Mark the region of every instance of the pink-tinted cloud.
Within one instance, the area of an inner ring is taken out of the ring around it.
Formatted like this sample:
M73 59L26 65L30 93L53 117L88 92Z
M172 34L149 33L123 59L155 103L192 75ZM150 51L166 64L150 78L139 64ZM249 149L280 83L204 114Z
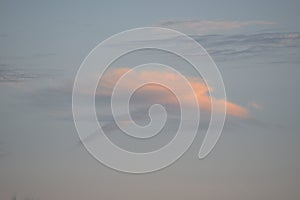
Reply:
M210 112L211 110L212 101L216 106L216 110L221 112L221 106L226 105L227 110L227 114L233 116L243 118L247 118L249 115L248 110L245 108L232 102L226 101L223 99L219 99L212 97L210 97L208 93L209 89L206 85L201 79L197 78L190 77L186 77L188 80L194 91L194 94L191 94L184 89L184 87L179 85L180 96L184 98L182 103L189 105L193 102L195 95L198 101L200 109ZM164 71L146 70L140 71L132 71L128 74L129 76L125 84L120 85L122 91L126 91L130 89L135 88L140 82L145 81L154 82L158 82L163 79L166 84L170 86L176 84L177 88L180 81L180 77L176 74L171 72ZM163 104L169 104L173 105L179 103L175 95L169 92L164 87L155 84L151 84L143 87L139 90L139 94L147 101L151 101L155 100L155 102ZM101 84L101 89L97 91L97 95L104 96L111 95L113 88L120 77L130 69L128 68L120 68L118 69L110 70L102 77Z

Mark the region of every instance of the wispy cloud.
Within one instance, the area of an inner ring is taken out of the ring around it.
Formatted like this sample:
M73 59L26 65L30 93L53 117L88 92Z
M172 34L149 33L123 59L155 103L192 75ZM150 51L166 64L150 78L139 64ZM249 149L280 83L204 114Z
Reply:
M60 71L54 68L55 69L46 69L42 67L33 67L26 65L19 65L3 63L0 63L0 83L7 84L14 84L23 83L32 80L38 79L42 80L46 80L58 76Z
M227 101L223 99L219 99L209 96L208 92L209 88L201 79L192 77L187 77L190 84L194 90L194 94L190 94L190 93L184 90L184 87L180 89L182 94L175 94L185 98L183 98L183 103L187 105L191 105L195 94L198 101L199 107L207 112L211 112L211 107L212 101L216 106L217 112L219 109L219 107L225 104L227 108L227 114L232 116L244 118L249 116L247 109L232 102ZM137 85L141 85L140 82L145 81L154 82L158 82L163 79L170 86L176 84L180 83L180 77L176 74L171 72L150 70L143 70L139 72L135 71L130 73L130 77L127 83L120 86L122 91L127 91L133 88ZM142 103L143 102L152 102L155 100L157 103L171 105L176 105L178 102L175 96L168 92L166 92L166 89L158 85L154 84L143 87L139 92L138 98L143 99ZM123 74L129 70L129 68L122 68L118 69L110 70L103 78L103 89L98 91L97 95L103 96L111 94L111 92L115 85L117 81Z
M5 64L1 64L0 67L0 83L8 83L21 82L30 79L34 79L39 77L39 75L37 74L30 73L25 70L19 69Z
M287 33L267 33L245 34L240 34L226 35L222 34L214 35L193 35L192 37L198 42L206 48L211 55L218 59L228 59L237 58L243 56L259 56L264 55L268 53L273 53L279 50L283 50L285 48L293 49L296 48L300 48L300 32L289 32ZM288 55L287 51L284 56Z
M200 34L217 33L220 31L226 31L230 30L237 29L248 26L267 25L273 25L274 23L275 22L267 21L234 21L212 20L189 20L183 21L169 20L165 20L167 21L162 21L157 24L159 26L170 28L181 31L188 34Z
M180 88L181 94L176 94L184 97L182 103L191 106L195 96L198 101L199 108L203 111L210 113L212 102L213 102L217 111L222 111L221 106L226 105L227 109L227 115L239 118L248 118L250 114L246 108L235 103L223 99L219 99L209 95L209 88L202 79L188 76L187 78L194 91L194 95L184 90L184 87ZM60 109L52 109L51 116L67 118L71 117L70 108L72 85L69 83L63 82L65 83L59 83L41 91L38 91L39 95L35 95L39 97L35 105L41 105L44 107L54 106ZM154 84L150 84L140 88L135 94L133 104L140 109L135 110L139 114L143 106L155 103L164 105L165 106L175 108L179 105L177 99L172 92L159 85ZM125 92L132 89L141 82L145 81L152 82L160 82L163 78L167 84L171 86L178 83L180 79L178 75L170 72L153 70L142 70L140 71L131 73L130 77L125 84L120 85L120 89ZM128 72L129 68L119 68L117 69L112 69L107 71L101 79L96 94L96 101L101 106L107 107L106 103L110 102L112 92L117 82L124 73ZM82 95L92 95L93 91L83 86L80 90ZM105 116L104 115L105 120L111 120L111 116ZM88 115L92 113L85 113L84 107L81 112ZM104 113L111 115L111 112L105 112ZM91 78L99 78L95 77L91 76ZM63 108L68 108L67 110Z

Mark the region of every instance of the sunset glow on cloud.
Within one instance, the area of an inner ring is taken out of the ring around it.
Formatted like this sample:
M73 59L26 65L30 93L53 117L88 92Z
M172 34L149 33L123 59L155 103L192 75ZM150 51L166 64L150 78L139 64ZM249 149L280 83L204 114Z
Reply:
M209 96L209 87L201 79L192 77L186 77L188 80L194 91L194 94L191 94L185 90L183 86L181 87L179 83L180 79L179 75L171 72L166 71L148 70L135 71L131 71L128 79L125 84L120 85L122 91L126 91L135 87L142 81L157 82L162 79L170 86L176 84L177 88L179 84L181 94L177 94L184 98L181 103L189 105L192 104L193 98L196 96L198 103L200 109L209 112L211 111L212 100L216 107L215 109L221 113L221 106L226 105L227 113L228 115L241 118L246 118L250 116L247 109L243 107L232 102L227 101L223 99L219 99ZM144 98L144 101L154 101L163 104L177 105L178 101L177 101L176 97L169 92L163 87L159 85L153 84L149 84L149 85L142 87L139 91L141 97ZM120 68L118 69L110 70L102 77L101 84L101 90L96 91L98 96L106 96L111 95L112 90L116 83L122 75L129 71L131 68Z

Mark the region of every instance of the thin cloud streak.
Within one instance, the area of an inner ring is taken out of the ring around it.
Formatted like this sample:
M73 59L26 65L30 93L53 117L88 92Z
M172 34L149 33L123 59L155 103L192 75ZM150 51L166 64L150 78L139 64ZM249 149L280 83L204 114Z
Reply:
M213 20L189 20L183 21L169 20L165 20L167 21L162 21L158 23L158 26L160 26L177 30L182 31L189 34L204 34L215 33L221 31L229 31L234 29L238 29L243 27L260 25L261 26L272 25L276 23L269 21L235 21Z
M249 34L217 35L192 35L193 38L207 49L207 50L214 58L219 59L230 59L242 57L247 56L253 57L254 56L260 56L277 51L287 49L291 50L300 48L300 32L289 32L287 33L263 33ZM288 51L285 55L287 56Z
M38 78L40 76L32 73L29 73L23 70L19 69L11 68L10 66L3 64L0 67L0 83L8 83L21 82L26 80Z

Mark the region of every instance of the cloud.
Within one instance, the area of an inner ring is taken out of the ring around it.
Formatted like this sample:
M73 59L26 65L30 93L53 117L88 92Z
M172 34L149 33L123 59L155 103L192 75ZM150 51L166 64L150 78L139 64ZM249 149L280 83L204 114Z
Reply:
M288 33L264 33L248 34L244 34L222 35L221 34L215 35L204 35L206 36L198 35L193 35L192 37L196 40L201 43L204 43L210 46L210 47L214 47L230 45L243 45L247 44L248 45L265 46L267 45L271 47L283 47L290 46L288 47L299 46L300 34L299 32L290 32Z
M216 21L210 20L192 20L180 21L172 20L168 20L166 21L162 21L157 25L160 26L177 30L182 31L185 33L192 34L200 34L217 33L220 31L229 31L235 29L237 29L248 26L261 25L270 25L274 24L274 22L268 21L232 21L214 20Z
M300 32L288 32L286 33L266 33L246 34L220 35L193 35L192 37L198 42L203 45L214 58L219 59L227 59L238 58L242 56L261 56L270 53L272 53L273 56L276 51L281 50L287 49L291 50L293 49L300 48ZM289 52L285 52L284 56L287 56Z
M0 84L3 83L12 83L21 82L30 79L34 79L40 77L36 74L30 73L26 71L19 69L15 68L5 64L1 64L0 67Z
M159 82L159 80L164 79L164 83L171 86L175 84L179 85L180 97L184 97L182 103L188 105L190 105L195 95L198 101L201 112L201 118L199 130L206 130L210 120L211 104L212 100L215 103L217 112L220 112L220 106L226 105L228 118L227 119L227 124L229 119L234 119L240 121L250 120L249 113L247 109L235 103L208 96L208 88L201 78L186 77L194 90L194 94L191 94L184 90L184 87L180 87L180 79L178 75L174 73L161 70L149 70L132 71L128 74L129 76L125 84L120 85L121 92L125 92L134 88L139 85L142 81L151 82ZM168 115L169 124L164 127L175 128L175 130L180 119L178 113L179 104L177 98L171 91L164 87L156 84L148 84L136 90L131 100L135 107L130 113L134 122L144 124L144 122L149 123L148 111L149 105L160 104L164 106L167 111ZM115 85L122 75L123 75L131 69L129 68L109 69L101 79L96 94L96 100L108 97L110 98ZM98 119L102 125L102 129L105 133L109 132L109 137L122 137L122 134L118 134L121 130L115 122L111 112L107 113L103 106L105 105L101 105L101 113ZM89 142L99 135L99 130L95 130L95 132L84 138L84 142ZM85 95L91 95L92 91L87 88L81 88L82 94ZM81 145L81 141L80 140L76 146ZM122 123L129 123L126 121L119 121ZM122 119L121 115L118 119ZM105 107L111 107L106 105Z
M213 102L216 107L216 111L221 111L221 106L226 105L227 109L227 114L233 116L241 118L246 118L250 116L247 109L232 102L227 101L223 99L219 99L212 97L210 97L208 93L209 89L206 85L201 79L192 77L187 77L188 80L194 91L194 94L191 94L185 90L183 86L177 85L181 82L179 75L174 73L165 71L145 70L139 71L130 71L128 81L124 84L120 85L122 91L127 91L133 88L138 85L143 81L152 82L158 82L163 79L167 85L171 86L177 84L176 86L180 88L181 94L175 94L183 97L183 103L187 105L191 105L193 101L195 95L198 101L200 109L209 112L211 111L211 103ZM155 102L160 104L171 105L177 105L178 103L177 98L171 92L167 92L166 88L159 85L154 84L150 84L145 86L140 89L136 97L143 101L140 102ZM116 69L110 70L102 77L101 84L103 84L97 92L97 96L109 96L111 93L117 81L123 74L129 70L129 68L120 68ZM90 93L90 91L84 90L85 93Z

